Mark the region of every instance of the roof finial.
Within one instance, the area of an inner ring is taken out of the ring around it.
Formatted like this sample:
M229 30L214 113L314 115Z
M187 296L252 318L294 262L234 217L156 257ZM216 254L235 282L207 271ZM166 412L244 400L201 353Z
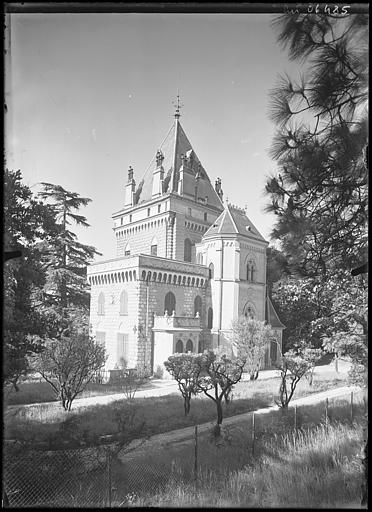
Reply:
M174 116L177 119L179 119L180 115L180 109L184 106L180 102L179 90L177 88L177 94L176 101L173 101L173 105L175 106L176 110Z

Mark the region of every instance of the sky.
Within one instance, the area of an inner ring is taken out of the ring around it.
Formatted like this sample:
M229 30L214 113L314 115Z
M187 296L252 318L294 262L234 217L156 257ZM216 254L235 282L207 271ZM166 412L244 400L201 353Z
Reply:
M289 62L285 51L279 48L271 24L273 14L127 14L34 13L30 14L10 14L10 50L5 87L8 110L5 121L6 166L10 169L20 169L25 182L37 193L40 182L56 183L93 201L79 213L86 215L90 228L75 228L80 241L96 247L102 254L98 260L117 257L111 214L123 207L127 168L131 165L138 183L174 120L174 103L178 90L182 105L180 121L194 149L213 184L217 177L221 177L224 196L233 204L248 208L248 216L268 241L275 219L274 215L265 213L264 208L269 200L264 191L266 178L275 172L275 162L269 158L268 153L275 128L268 116L270 89L275 86L279 73L286 72L294 76L298 69L297 65Z

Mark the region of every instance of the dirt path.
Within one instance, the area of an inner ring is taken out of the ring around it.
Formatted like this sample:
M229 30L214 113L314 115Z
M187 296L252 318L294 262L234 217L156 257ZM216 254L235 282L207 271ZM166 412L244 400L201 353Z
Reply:
M143 443L139 441L135 441L131 447L140 446L132 452L122 455L122 460L129 460L146 454L146 452L178 446L193 442L195 433L195 427L191 426L165 433L154 435L149 439ZM290 402L289 407L291 408L295 406L314 404L324 401L326 398L330 399L343 396L350 396L351 391L355 392L361 389L356 386L344 386L296 399ZM252 423L252 416L253 412L249 412L225 418L223 421L223 426L243 426ZM210 432L216 422L212 421L198 425L198 434L202 435ZM254 415L258 415L266 414L279 409L278 405L255 410Z

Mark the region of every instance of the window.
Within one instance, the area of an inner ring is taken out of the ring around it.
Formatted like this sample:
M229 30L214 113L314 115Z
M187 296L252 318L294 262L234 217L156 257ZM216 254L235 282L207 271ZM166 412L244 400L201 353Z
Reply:
M188 340L186 344L186 352L193 352L193 343L191 339L188 339Z
M189 206L188 211L188 216L190 216L191 218L192 214L192 210Z
M208 315L207 328L210 329L213 327L213 310L214 309L210 308L208 310Z
M151 245L151 255L157 256L157 245Z
M157 254L157 246L158 244L157 239L158 238L154 237L151 242L150 254L156 256Z
M120 220L121 224L122 226L123 224L123 218L122 216Z
M129 221L131 224L132 220L132 214L130 214L129 217Z
M178 340L176 344L175 351L177 353L182 353L184 352L183 348L183 344L182 340Z
M249 281L254 282L255 278L256 268L255 262L252 260L251 260L247 263L246 272L246 277L247 281Z
M197 259L197 263L202 265L203 263L203 255L202 253L198 253Z
M161 211L161 206L159 203L158 208L158 213L162 212Z
M96 331L96 342L97 344L102 346L105 347L105 334L107 333L100 331Z
M105 315L105 298L103 292L100 292L99 296L98 297L98 315Z
M255 316L255 312L253 307L249 304L245 306L244 309L243 313L245 317L250 318L254 318Z
M277 343L274 339L273 341L271 341L270 349L270 353L271 363L273 364L277 362Z
M116 362L119 368L123 368L127 367L128 363L129 347L129 335L126 333L118 333L117 336L117 355Z
M185 239L184 244L184 261L187 262L191 262L192 250L192 244L190 240L189 239Z
M209 266L209 278L212 279L214 278L214 266L212 262Z
M128 315L128 295L126 290L123 290L120 296L120 315Z
M151 212L150 208L148 208L147 211L147 216L149 217Z
M176 310L176 300L175 296L172 292L168 292L165 297L164 304L164 311L167 312L168 315L172 315L174 310Z
M205 221L209 220L207 218L207 212L204 212L204 221Z
M195 317L198 312L200 317L202 313L202 300L200 296L196 296L194 300L194 315Z
M124 254L125 256L129 256L130 254L130 246L128 242L125 248Z

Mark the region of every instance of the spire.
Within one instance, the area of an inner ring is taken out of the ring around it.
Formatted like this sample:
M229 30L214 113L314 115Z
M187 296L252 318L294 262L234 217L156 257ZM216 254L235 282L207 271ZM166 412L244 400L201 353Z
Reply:
M180 115L180 110L183 106L184 105L180 103L180 99L179 92L177 89L177 92L176 101L173 101L173 104L176 109L175 112L174 116L176 120L178 120L181 114Z
M178 141L179 135L179 125L180 109L183 105L180 104L179 92L177 89L177 100L172 103L176 108L175 115L174 113L175 121L174 139L173 156L173 172L171 188L172 191L175 191L177 187L177 164Z

